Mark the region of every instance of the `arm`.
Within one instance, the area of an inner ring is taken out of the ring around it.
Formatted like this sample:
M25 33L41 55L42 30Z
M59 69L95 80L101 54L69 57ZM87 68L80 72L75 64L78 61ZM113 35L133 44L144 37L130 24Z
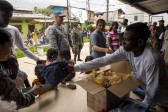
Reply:
M96 51L108 53L109 49L107 48L103 48L96 46L98 45L93 45L92 48Z
M98 58L91 61L89 61L85 63L77 65L74 66L74 71L76 72L80 71L84 72L93 70L94 69L102 67L108 65L112 63L118 62L119 61L128 60L127 57L127 53L128 52L124 51L123 47L120 47L117 51L112 54L110 54L110 55Z
M59 49L57 43L57 35L55 34L55 30L53 26L51 26L48 30L49 44L50 42L51 47L57 49L58 50Z
M112 43L112 41L110 37L108 37L108 46L112 49L110 50L114 51L114 49L111 43Z
M36 61L40 59L32 53L24 44L22 40L21 35L20 36L18 29L17 32L15 34L15 44L17 47L19 49L28 57Z
M155 64L150 64L152 65L147 66L145 70L146 70L146 95L144 100L143 101L144 103L152 105L155 105L157 100L156 98L158 90L159 80L159 65Z
M33 103L34 103L35 99L34 95L32 93L26 94L21 93L16 87L13 81L6 75L0 71L0 89L1 93L0 91L0 96L3 96L3 100L10 101L15 101L17 105L17 107L18 109L29 106Z
M73 31L72 36L72 40L74 48L75 46L75 31Z
M73 46L71 34L68 32L68 39L70 47L72 48Z
M99 43L96 35L94 34L91 35L91 40L92 48L94 51L103 52L105 52L105 54L108 49L107 48L103 48L98 46Z

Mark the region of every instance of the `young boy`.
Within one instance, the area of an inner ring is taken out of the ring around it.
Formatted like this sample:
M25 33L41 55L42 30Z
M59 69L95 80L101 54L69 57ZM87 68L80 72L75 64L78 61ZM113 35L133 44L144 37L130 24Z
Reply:
M59 52L59 54L58 59L61 60L67 61L70 65L74 65L74 61L70 60L70 58L68 54L69 54L69 51L67 50L63 50ZM64 86L65 85L69 88L73 90L76 89L76 85L71 84L66 81L70 81L75 77L75 73L71 73L61 82Z
M9 76L13 81L18 89L21 89L26 87L30 87L29 80L28 82L27 76L28 78L27 74L19 69L19 65L17 59L15 55L11 55L7 58L9 59L6 61L1 62L1 63L6 70L7 68L7 71L9 75Z
M124 60L129 60L131 64L132 68L133 75L138 79L142 81L142 87L144 88L145 92L145 97L143 101L146 104L152 105L156 105L156 103L158 103L163 106L163 107L168 108L168 72L165 65L163 58L157 50L152 48L145 43L150 35L150 33L149 28L143 23L135 23L128 26L124 34L123 46L122 46L116 51L112 54L90 61L89 62L77 65L74 66L74 72L81 71L83 72L92 70L112 63ZM68 69L73 69L73 66Z
M1 63L0 64L0 96L4 97L3 98L2 100L10 102L12 101L16 102L17 108L18 109L29 106L33 103L34 103L35 99L35 97L33 93L25 94L21 93L16 87L14 83L10 77L9 78L9 73L5 71L7 71L1 64ZM11 35L6 31L2 29L0 29L0 37L1 35L0 42L0 62L6 61L11 52L12 43L11 39Z
M58 51L56 49L52 48L50 48L47 52L47 59L45 64L37 64L37 66L35 68L35 75L36 75L38 79L35 79L32 84L32 86L41 86L43 88L42 91L39 91L39 95L40 95L52 89L56 88L59 83L61 83L65 85L69 88L72 89L76 89L76 85L73 85L65 82L68 80L68 81L72 79L75 75L72 78L73 73L69 74L71 75L66 76L66 73L62 72L58 72L63 68L57 69L59 68L55 66L60 66L56 64L57 62L59 65L60 61L61 63L66 63L66 60L65 60L67 55L63 56L62 56L61 62L58 56ZM53 72L57 72L57 74L55 73ZM55 80L52 79L56 78L55 79ZM62 54L64 54L63 52ZM65 58L63 58L64 56ZM65 53L66 55L66 52ZM63 73L65 74L62 74Z

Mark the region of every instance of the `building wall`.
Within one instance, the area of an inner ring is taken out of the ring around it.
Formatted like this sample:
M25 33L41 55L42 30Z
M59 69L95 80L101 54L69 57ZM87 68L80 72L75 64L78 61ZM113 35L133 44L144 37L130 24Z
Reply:
M126 14L125 13L125 18L128 19L129 23L128 21L129 25L130 23L141 22L148 22L149 24L149 14L147 14L135 8L128 5L125 5L125 9L124 7L123 9ZM155 22L157 22L162 19L162 16L165 21L165 25L167 25L168 24L168 20L167 17L168 19L168 14L166 13L164 13L162 14L153 15L153 18L151 15L150 19L150 21L152 17L152 23ZM135 22L134 18L136 15L138 18Z
M28 25L32 23L28 23L27 24L26 19L22 19L22 23L10 23L10 25L12 25L16 26L19 30L21 25L21 29L20 33L22 33L22 37L24 41L27 37L28 32L29 28ZM39 31L42 27L43 29L43 24L38 23L36 24L32 24L35 25L35 29L36 27Z
M128 19L128 24L134 23L137 22L144 22L144 13L134 13L132 14L125 14L125 19Z

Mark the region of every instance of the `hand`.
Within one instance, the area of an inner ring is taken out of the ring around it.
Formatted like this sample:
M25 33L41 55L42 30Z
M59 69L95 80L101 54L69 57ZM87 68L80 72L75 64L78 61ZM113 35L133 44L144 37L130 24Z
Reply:
M109 49L108 54L112 54L113 52L114 51Z
M75 54L75 47L72 47L72 53Z
M67 70L71 73L75 72L74 71L74 66L70 64L67 64L69 65L63 68L63 69Z
M113 51L107 48L105 48L105 53L107 54L111 54Z

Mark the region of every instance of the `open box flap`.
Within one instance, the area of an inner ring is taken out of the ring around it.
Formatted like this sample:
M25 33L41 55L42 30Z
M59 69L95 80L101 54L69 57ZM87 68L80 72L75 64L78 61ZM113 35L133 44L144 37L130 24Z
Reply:
M75 82L88 92L93 95L98 93L104 90L105 90L105 88L100 86L100 85L97 84L92 81L85 79L83 80L82 80Z
M116 84L108 88L108 90L112 92L112 93L120 98L121 98L127 94L135 88L141 84L141 82L136 79L132 77L128 78L124 80L121 81L121 83Z

